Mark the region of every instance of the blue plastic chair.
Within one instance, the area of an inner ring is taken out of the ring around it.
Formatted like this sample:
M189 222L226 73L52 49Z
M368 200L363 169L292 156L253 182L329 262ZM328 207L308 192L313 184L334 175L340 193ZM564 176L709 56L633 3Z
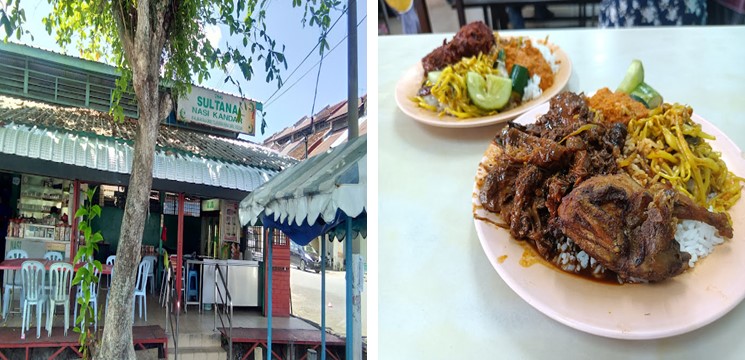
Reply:
M66 337L69 326L69 303L71 283L74 273L73 265L69 263L61 262L52 264L49 271L50 286L49 303L49 307L47 311L47 326L48 336L51 336L53 321L56 308L59 304L64 306L64 317L65 327L64 334Z
M143 307L145 314L144 319L147 323L147 307L146 294L148 275L151 266L151 262L143 259L138 267L138 271L136 284L134 292L133 304L132 313L133 321L134 319L135 309L136 302L139 297L140 302L139 313L139 317L142 318L143 314Z
M149 270L147 275L149 283L150 283L151 290L151 294L154 294L154 273L155 265L157 261L157 257L150 255L142 257L142 261L146 261L150 263L150 265ZM149 280L152 279L152 281Z
M21 339L25 339L25 333L30 327L28 323L30 319L29 308L36 305L37 329L37 338L40 338L42 312L44 309L44 303L48 300L43 287L45 280L46 271L44 266L40 261L28 260L22 264L21 274L21 278L25 300L23 306L22 324Z
M24 300L24 296L22 291L21 280L15 270L9 275L10 281L4 284L3 305L3 318L6 319L9 308L10 302L15 293L17 292L21 294L20 305L23 306ZM5 259L27 259L28 255L25 250L17 249L12 249L6 255Z

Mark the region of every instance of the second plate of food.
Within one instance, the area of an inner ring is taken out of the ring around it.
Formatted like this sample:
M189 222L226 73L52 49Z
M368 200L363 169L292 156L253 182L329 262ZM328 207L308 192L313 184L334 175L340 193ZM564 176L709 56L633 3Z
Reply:
M542 313L570 327L599 336L623 339L656 339L682 334L698 329L720 318L740 303L745 297L745 283L739 279L745 268L745 247L744 236L745 202L741 199L728 210L733 221L734 237L717 246L706 258L699 260L694 267L677 276L658 283L616 285L595 281L565 272L548 263L523 241L516 241L507 230L495 225L503 222L499 217L483 208L478 196L480 186L477 180L474 190L473 201L476 230L485 254L502 279L523 299ZM701 126L703 131L717 138L709 143L721 156L731 172L737 175L745 174L745 164L740 157L740 149L726 137L724 133L694 113L691 118ZM549 104L544 104L524 114L515 121L522 124L532 123L549 109ZM477 179L485 177L483 168L494 148L491 144L481 165Z
M451 128L468 128L486 126L511 120L539 105L544 103L564 89L568 82L571 75L572 65L566 53L561 50L558 46L547 41L531 39L531 42L540 44L549 49L557 69L553 74L553 85L543 90L538 97L520 104L505 111L490 115L466 118L462 119L452 115L446 114L421 107L415 99L425 80L425 72L421 61L409 68L396 85L395 97L398 107L406 114L415 120L431 126ZM518 38L500 37L504 39L528 39L526 38Z

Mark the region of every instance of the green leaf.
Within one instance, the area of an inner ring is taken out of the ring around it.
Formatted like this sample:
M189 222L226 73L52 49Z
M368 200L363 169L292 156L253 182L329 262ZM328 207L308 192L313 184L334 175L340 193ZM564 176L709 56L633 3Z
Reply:
M100 206L98 205L93 205L91 209L93 214L94 215L100 217L102 213L102 210Z
M88 215L88 213L87 209L81 207L81 208L78 209L75 214L75 218L86 216Z

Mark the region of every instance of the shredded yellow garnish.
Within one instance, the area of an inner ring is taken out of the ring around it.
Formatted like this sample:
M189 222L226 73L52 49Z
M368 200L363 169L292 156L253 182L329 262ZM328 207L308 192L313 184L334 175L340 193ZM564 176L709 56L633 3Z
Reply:
M439 102L442 106L442 110L439 115L449 114L461 118L467 118L491 115L499 112L495 110L491 111L483 110L475 106L468 97L466 81L466 74L470 71L477 72L483 76L490 74L505 76L507 74L500 74L498 69L493 67L498 55L496 51L492 51L488 54L480 53L478 56L461 59L458 63L444 68L436 84L431 84L428 80L426 85L432 86L430 92ZM418 96L413 99L422 107L430 110L437 111L437 109L431 105L421 96Z
M691 118L692 111L690 107L677 104L664 104L645 118L633 119L628 124L628 138L625 151L628 156L617 163L624 168L636 179L646 185L659 181L670 184L680 192L689 196L698 204L716 212L722 212L734 205L741 195L741 183L744 179L730 172L721 157L721 153L714 151L706 140L711 140L715 138L701 130L701 125L694 122Z

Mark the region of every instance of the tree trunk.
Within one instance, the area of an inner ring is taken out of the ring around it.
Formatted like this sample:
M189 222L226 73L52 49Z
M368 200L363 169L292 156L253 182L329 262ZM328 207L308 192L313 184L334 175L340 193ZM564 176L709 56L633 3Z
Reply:
M117 21L125 57L131 69L134 91L138 101L140 114L134 145L134 156L124 215L122 223L113 276L105 318L103 335L95 355L96 359L136 359L131 330L133 323L133 294L140 258L140 250L145 223L149 207L149 196L152 184L152 173L155 148L160 122L171 109L171 100L168 95L159 93L159 79L161 59L165 42L164 17L166 10L165 1L137 1L137 24L127 23L129 14L124 14L114 5L114 17Z

